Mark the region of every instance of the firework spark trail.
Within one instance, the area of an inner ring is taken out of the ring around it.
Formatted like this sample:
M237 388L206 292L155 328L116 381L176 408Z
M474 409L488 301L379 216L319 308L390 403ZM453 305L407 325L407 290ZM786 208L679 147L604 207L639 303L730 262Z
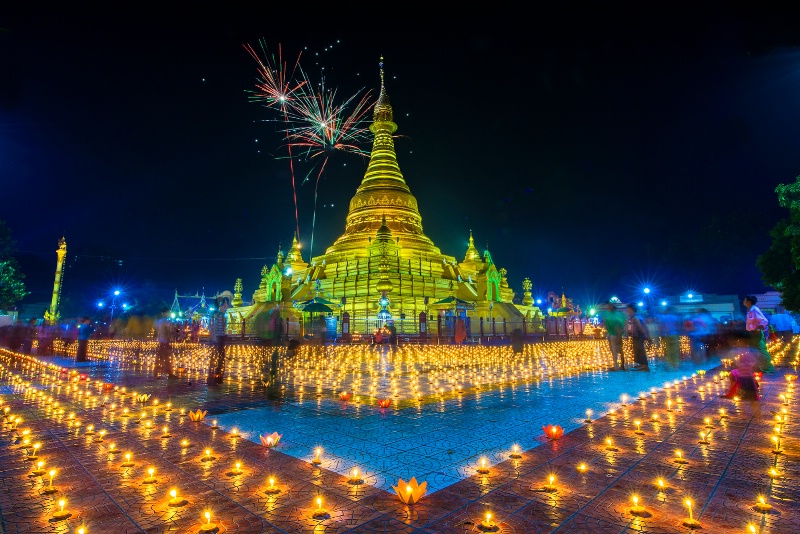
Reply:
M368 112L371 108L371 90L361 95L363 88L340 104L336 104L336 90L327 90L323 76L318 92L314 91L312 83L299 64L300 55L290 73L281 57L278 62L272 61L262 40L263 60L248 44L244 47L257 62L259 77L251 100L263 103L267 107L280 112L284 125L283 133L289 156L294 195L297 235L299 240L299 221L293 159L293 148L296 155L306 161L315 162L314 168L309 170L301 184L306 183L312 175L314 169L319 164L315 180L310 253L312 258L319 183L325 172L330 156L336 152L352 153L367 157L370 153L360 147L370 141L369 131L366 125Z
M282 113L285 123L288 123L288 107L294 99L294 93L302 88L309 81L304 77L292 88L295 72L301 69L299 63L301 54L299 54L290 75L287 76L288 71L282 57L282 46L278 44L278 62L271 61L265 44L262 39L260 43L265 60L263 62L261 58L249 44L244 44L245 48L259 65L257 71L261 77L257 79L256 87L258 91L252 93L251 100L265 103L266 107L275 107ZM299 215L294 166L291 149L291 145L288 146L289 162L296 221L296 238L300 240L299 223Z

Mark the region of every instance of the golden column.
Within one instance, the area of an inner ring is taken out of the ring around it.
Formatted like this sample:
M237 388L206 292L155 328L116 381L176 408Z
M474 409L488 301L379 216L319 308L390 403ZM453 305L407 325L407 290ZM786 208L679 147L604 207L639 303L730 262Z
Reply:
M45 319L51 323L57 322L59 318L59 307L61 291L61 283L63 272L64 262L67 252L67 248L65 238L62 236L58 243L57 256L57 265L50 309L45 314Z

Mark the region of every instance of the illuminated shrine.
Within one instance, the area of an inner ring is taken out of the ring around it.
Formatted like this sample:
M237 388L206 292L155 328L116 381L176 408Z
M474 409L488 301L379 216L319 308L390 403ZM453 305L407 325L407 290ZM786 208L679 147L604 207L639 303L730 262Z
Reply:
M486 322L506 320L514 324L542 317L530 296L530 280L524 282L525 296L518 305L513 302L515 293L508 285L506 270L496 265L488 249L481 253L476 247L470 230L468 245L462 260L442 252L425 233L417 203L400 169L392 137L397 129L381 69L381 85L370 129L374 137L369 163L362 180L350 202L343 234L321 255L305 261L296 235L287 253L279 250L274 265L262 267L260 286L254 291L251 305L231 307L231 323L255 321L257 314L279 310L281 318L299 322L309 303L332 323L348 317L350 333L367 333L387 323L402 324L404 334L419 334L420 314L425 313L428 332L453 326L460 316L470 325L473 335L477 335L476 319L482 318Z

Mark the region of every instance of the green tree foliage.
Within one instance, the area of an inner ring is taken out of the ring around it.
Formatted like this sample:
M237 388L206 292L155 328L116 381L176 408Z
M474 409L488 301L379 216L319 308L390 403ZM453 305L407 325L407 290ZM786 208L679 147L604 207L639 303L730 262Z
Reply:
M5 221L0 220L0 312L5 312L21 299L27 294L23 281L24 275L20 270L16 257L17 253L16 244L12 238L11 231L8 227Z
M762 273L762 278L765 283L782 293L782 306L791 311L800 311L800 272L798 268L800 264L800 176L798 176L793 184L780 184L776 189L779 205L789 210L789 217L780 220L771 231L772 242L769 250L758 258L757 264Z

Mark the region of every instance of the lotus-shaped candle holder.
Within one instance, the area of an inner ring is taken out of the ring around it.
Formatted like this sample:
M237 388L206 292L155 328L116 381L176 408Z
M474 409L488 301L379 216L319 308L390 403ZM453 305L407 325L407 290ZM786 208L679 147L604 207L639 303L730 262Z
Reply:
M559 425L547 425L542 427L543 431L548 438L552 440L557 440L564 435L564 429Z
M267 448L271 448L277 445L281 439L282 435L277 433L278 432L274 432L266 436L259 436L261 444Z
M350 400L352 395L351 394L350 392L342 391L339 396L340 400L344 401L348 401Z
M194 412L190 411L188 413L191 421L198 422L202 421L206 415L207 414L207 410L202 410L198 409Z
M140 394L136 396L137 401L143 404L147 402L151 395L149 394Z
M427 482L423 481L420 485L413 476L408 483L399 478L397 486L392 486L403 503L410 505L418 502L425 493L426 492Z
M381 408L387 408L391 406L391 399L379 399L378 402L378 406Z
M797 379L797 375L795 374L786 374L785 377L786 380L790 382L796 381Z

